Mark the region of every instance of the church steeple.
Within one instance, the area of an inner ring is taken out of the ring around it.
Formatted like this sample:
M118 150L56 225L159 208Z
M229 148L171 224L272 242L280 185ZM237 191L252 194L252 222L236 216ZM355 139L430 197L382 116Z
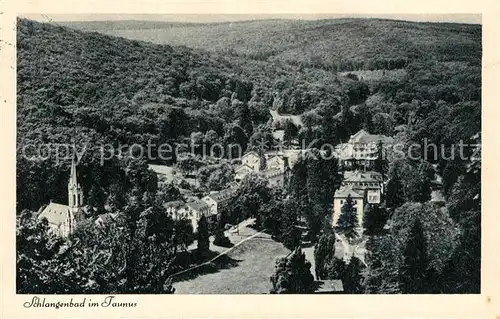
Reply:
M77 179L77 174L76 153L72 159L70 174L68 185L68 206L73 210L77 210L83 206L83 191Z

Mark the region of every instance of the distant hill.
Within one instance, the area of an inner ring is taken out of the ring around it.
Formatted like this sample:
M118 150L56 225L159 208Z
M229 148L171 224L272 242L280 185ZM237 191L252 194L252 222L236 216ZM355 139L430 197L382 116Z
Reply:
M481 58L481 25L443 23L424 23L377 19L334 19L313 21L295 20L264 20L206 24L183 24L160 22L130 21L88 22L65 23L66 26L82 29L97 31L111 35L163 44L182 45L227 54L249 57L253 59L275 61L333 69L339 71L385 69L395 69L403 67L413 60L434 58L440 61L459 61L480 64Z

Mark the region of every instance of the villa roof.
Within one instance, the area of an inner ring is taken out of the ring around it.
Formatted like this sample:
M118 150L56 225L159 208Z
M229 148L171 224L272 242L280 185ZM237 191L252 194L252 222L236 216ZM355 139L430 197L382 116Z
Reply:
M363 198L364 196L359 191L352 189L354 188L350 185L347 185L342 187L335 192L334 198L347 198L349 194L352 198Z
M203 210L204 209L209 209L209 205L205 202L201 200L197 199L193 199L192 201L186 203L187 206L194 210L199 211Z
M349 142L350 143L363 143L361 144L378 143L380 140L384 143L390 143L393 141L392 137L388 137L384 135L380 135L370 134L364 130L362 129L350 137Z
M382 177L380 173L372 171L364 172L358 171L350 172L346 171L344 174L344 182L377 182L377 183L382 181Z
M228 199L229 198L233 196L236 190L233 188L229 188L216 192L214 192L208 195L210 198L217 202Z

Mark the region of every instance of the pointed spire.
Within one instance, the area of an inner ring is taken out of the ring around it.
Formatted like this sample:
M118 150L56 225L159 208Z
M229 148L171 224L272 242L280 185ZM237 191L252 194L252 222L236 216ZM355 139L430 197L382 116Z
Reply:
M71 168L69 184L72 185L78 185L77 180L76 163L76 154L77 153L73 154Z

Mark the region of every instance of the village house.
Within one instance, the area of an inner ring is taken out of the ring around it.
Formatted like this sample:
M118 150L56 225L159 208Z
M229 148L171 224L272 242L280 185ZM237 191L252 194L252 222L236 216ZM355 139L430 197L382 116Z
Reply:
M359 171L345 171L344 174L344 178L341 185L344 186L350 185L355 190L366 196L367 202L371 204L379 204L381 200L381 195L383 192L383 181L382 176L380 173L372 171L365 172Z
M217 215L212 213L209 205L205 202L196 198L194 198L187 201L186 205L190 214L194 233L198 227L198 223L202 216L204 216L209 224L215 224L217 221Z
M271 168L272 169L267 169L261 172L262 175L268 180L270 188L271 187L283 187L284 185L284 181L285 175L283 171L279 169Z
M244 177L251 173L257 173L269 180L270 187L282 187L284 183L284 176L286 163L286 159L281 155L275 152L272 152L264 154L265 164L261 163L263 159L255 152L252 151L245 154L242 158L242 164L235 169L235 174L234 181L238 183L242 181ZM265 166L262 170L260 166Z
M285 170L285 161L284 157L276 154L266 154L266 169L273 169L283 171Z
M348 142L338 145L335 150L340 162L344 167L349 168L358 165L367 169L371 168L378 155L378 146L380 141L384 147L390 146L393 142L393 138L382 135L378 135L370 134L363 129L351 136Z
M235 174L234 181L238 183L242 181L245 176L255 171L249 166L245 164L242 165L238 166L235 170Z
M215 223L217 219L216 218L216 214L213 214L210 209L210 206L205 202L195 198L191 198L186 202L179 200L175 201L171 201L163 204L166 214L171 217L175 220L185 219L190 220L193 228L193 232L196 232L200 218L204 215L209 223Z
M67 237L75 231L77 224L85 219L88 209L84 204L83 190L77 179L77 170L75 161L73 157L71 167L70 176L67 188L68 188L68 205L50 202L47 206L41 208L39 216L40 219L44 218L47 219L49 226L49 232L55 235L63 238Z
M189 214L188 208L184 202L180 200L175 200L177 201L170 201L163 204L163 206L167 215L171 217L175 220L183 219L187 219L190 217Z
M337 190L334 195L333 212L332 224L336 225L339 218L341 214L342 207L349 196L351 197L354 206L358 217L358 221L359 225L362 225L363 218L364 202L364 195L360 191L354 190L352 185L346 185Z
M260 169L261 163L261 159L258 153L254 151L250 151L242 156L241 160L242 162L242 166L247 166L253 170L253 171L258 172Z
M229 188L227 189L215 192L211 192L210 194L202 198L203 201L207 203L210 208L210 213L213 215L219 215L229 210L230 205L236 194L236 188Z

